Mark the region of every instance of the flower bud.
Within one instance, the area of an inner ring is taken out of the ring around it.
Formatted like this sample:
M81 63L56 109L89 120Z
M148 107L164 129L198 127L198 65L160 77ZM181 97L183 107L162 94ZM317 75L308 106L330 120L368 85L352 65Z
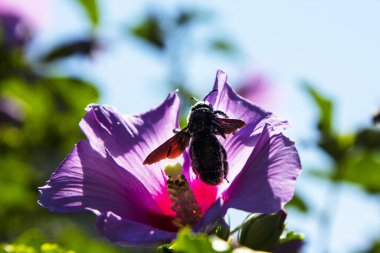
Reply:
M243 224L241 231L239 235L239 240L240 244L256 250L271 251L277 243L281 234L282 234L284 228L284 224L286 217L286 213L284 210L278 211L280 212L269 214L253 214L249 215Z

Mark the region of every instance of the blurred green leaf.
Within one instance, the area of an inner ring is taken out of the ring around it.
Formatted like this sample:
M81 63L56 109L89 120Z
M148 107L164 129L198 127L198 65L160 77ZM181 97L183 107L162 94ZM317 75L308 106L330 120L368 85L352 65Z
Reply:
M99 21L99 11L98 4L97 0L78 0L78 3L82 6L86 13L95 28L98 25Z
M302 212L308 212L309 208L303 199L297 194L295 194L292 199L291 201L286 204L286 207L293 207Z
M184 10L179 10L175 18L175 25L179 27L189 25L194 23L195 21L204 20L210 17L210 13L204 11L198 10L182 9Z
M313 168L315 169L308 169L307 173L313 177L320 178L318 179L332 180L334 176L334 172L328 171L324 171L319 169Z
M164 30L157 15L150 14L150 15L145 18L139 23L135 26L130 29L130 31L133 35L142 40L148 43L157 49L162 50L165 48L165 44L164 37L165 37Z
M213 248L212 244L207 235L201 234L193 234L189 228L185 228L180 231L177 238L174 242L172 248L173 248L175 252L188 253L209 253L226 252L230 252L232 251L228 248L227 250L221 251L217 251Z
M285 232L281 235L280 239L280 243L284 243L292 240L304 240L304 236L301 234L299 234L294 231L283 231Z
M374 193L380 193L380 150L376 151L366 150L356 150L351 152L349 156L343 161L341 165L342 171L340 179L356 184L362 187L369 192Z
M333 126L332 120L333 118L333 104L331 100L325 97L321 94L311 85L305 82L304 86L306 90L313 99L317 106L318 106L319 112L319 117L318 128L324 135L329 136L332 134Z
M367 148L370 149L380 149L380 129L372 128L368 129L363 129L359 131L358 132L356 136L356 142L355 144L361 147Z
M211 49L219 52L229 54L233 54L237 52L237 51L234 45L230 42L224 39L216 39L213 41L211 41Z
M45 63L63 59L68 57L75 56L85 56L90 57L98 47L98 43L95 39L89 38L91 39L85 39L77 40L61 44L57 47L53 49L49 52L42 56L40 60Z
M36 248L28 245L20 244L9 244L1 245L0 248L0 253L4 252L5 253L75 253L75 251L69 250L65 250L58 245L57 244L47 243L43 243L40 248Z
M367 250L363 251L360 252L363 253L380 253L380 240L377 241L372 244Z

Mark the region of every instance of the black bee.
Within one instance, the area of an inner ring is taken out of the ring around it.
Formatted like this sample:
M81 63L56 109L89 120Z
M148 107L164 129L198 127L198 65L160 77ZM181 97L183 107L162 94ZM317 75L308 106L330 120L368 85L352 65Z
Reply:
M227 115L223 112L218 110L214 111L212 105L205 101L198 101L191 109L188 118L188 123L186 127L178 132L172 137L149 154L143 164L151 164L166 158L177 158L188 146L191 138L190 149L190 155L193 169L196 175L204 182L210 185L219 185L225 178L227 181L228 168L227 155L225 150L215 135L219 135L226 139L226 134L235 133L236 130L245 126L245 122L238 119L229 119ZM218 115L225 117L220 119Z

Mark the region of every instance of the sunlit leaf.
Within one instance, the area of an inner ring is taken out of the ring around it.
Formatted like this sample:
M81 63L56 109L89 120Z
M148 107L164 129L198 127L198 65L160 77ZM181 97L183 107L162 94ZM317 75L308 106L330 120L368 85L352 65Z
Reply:
M333 127L333 105L332 100L325 97L321 94L311 85L305 82L304 86L306 90L313 99L317 106L318 106L319 112L319 117L318 128L323 134L328 136L332 133Z
M164 32L162 25L161 25L159 17L155 15L149 15L139 23L135 26L130 29L130 31L133 35L142 40L148 43L152 46L160 50L165 49Z
M175 252L190 253L208 253L227 252L231 252L231 249L227 248L226 250L218 251L213 248L213 245L209 239L207 235L197 234L192 234L190 230L191 229L185 228L180 231L177 238L174 242L173 246L172 246Z
M78 0L78 3L82 6L86 13L95 28L98 25L99 21L99 11L98 4L97 0Z
M305 202L300 196L301 195L295 194L290 202L286 204L286 207L293 207L302 212L308 212L309 208Z

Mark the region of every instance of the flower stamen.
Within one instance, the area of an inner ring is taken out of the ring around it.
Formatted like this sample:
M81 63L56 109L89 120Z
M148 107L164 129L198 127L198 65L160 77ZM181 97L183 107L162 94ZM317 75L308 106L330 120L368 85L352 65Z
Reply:
M170 199L173 203L170 208L176 213L176 219L172 222L179 227L196 224L202 216L202 212L200 207L195 198L194 194L182 172L182 166L178 163L174 165L169 165L165 167L165 173L168 177L166 184L167 186L168 192L170 195Z

